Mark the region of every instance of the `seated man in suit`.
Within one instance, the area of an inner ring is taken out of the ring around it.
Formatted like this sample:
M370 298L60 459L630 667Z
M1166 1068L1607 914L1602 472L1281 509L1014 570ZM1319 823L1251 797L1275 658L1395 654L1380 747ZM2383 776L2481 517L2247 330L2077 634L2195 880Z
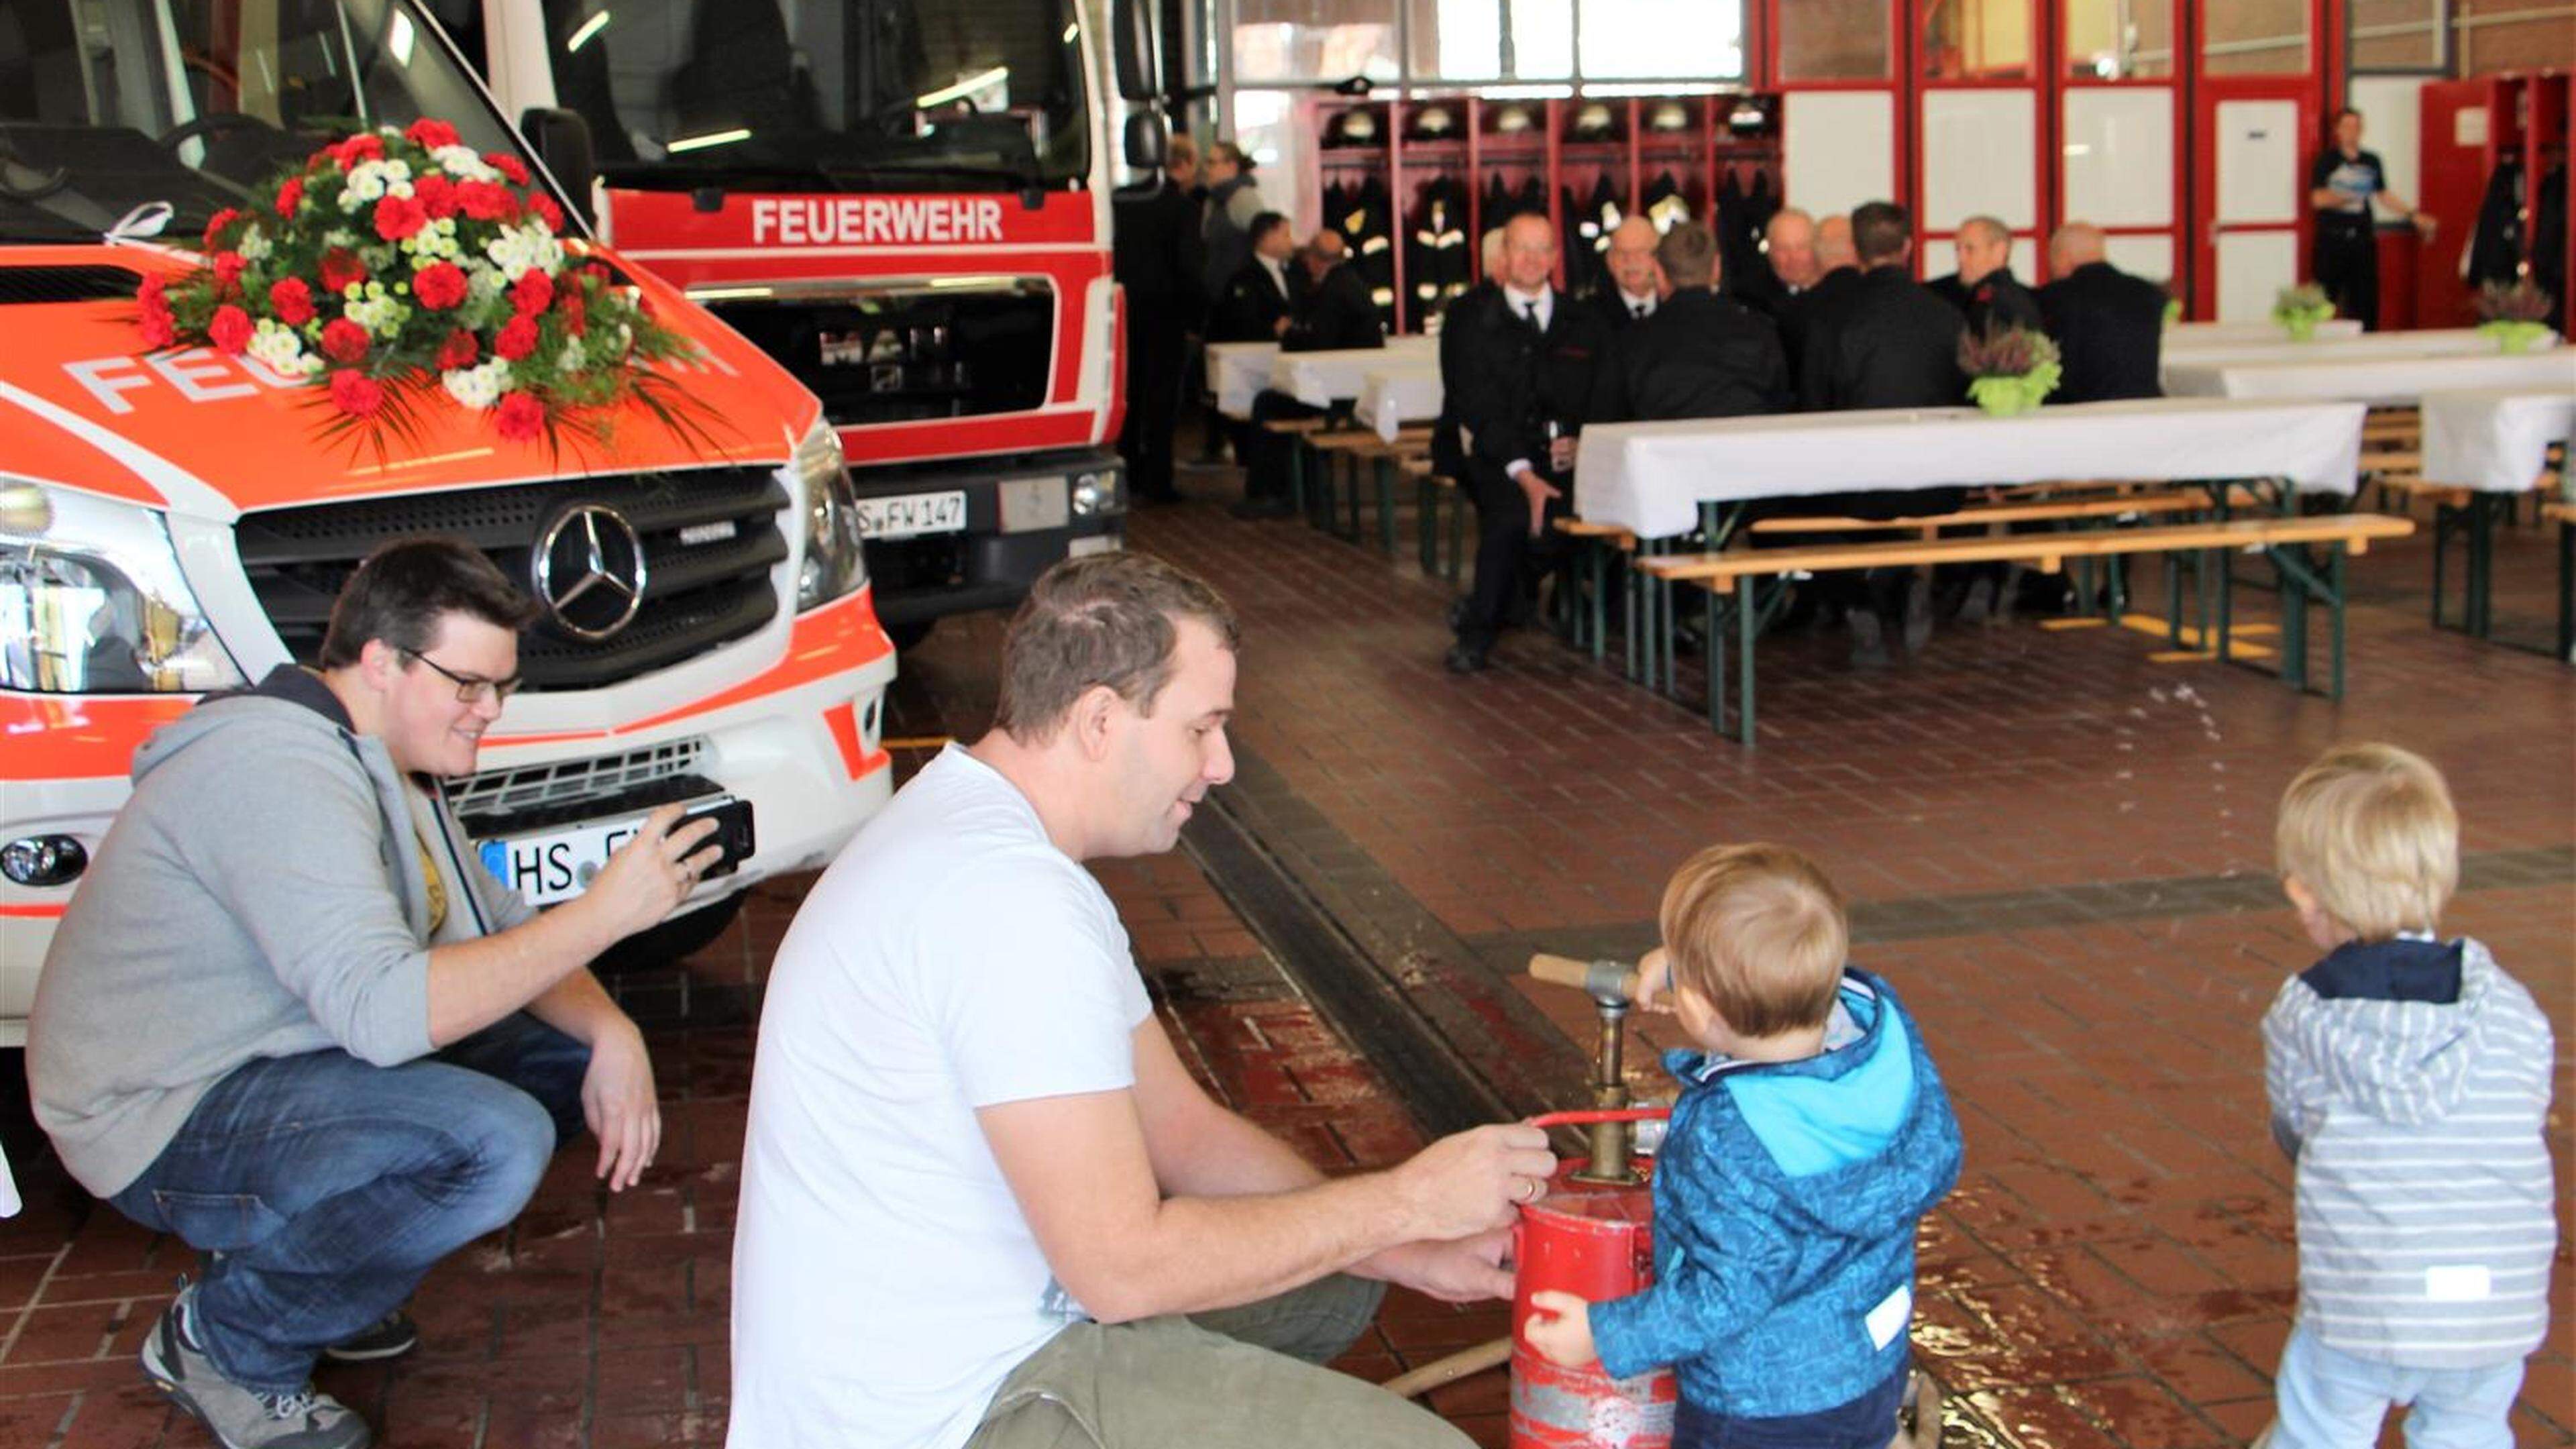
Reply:
M1443 310L1439 330L1439 367L1443 384L1443 406L1434 424L1431 445L1431 465L1441 477L1463 481L1466 476L1465 451L1451 399L1463 366L1457 354L1461 341L1472 329L1459 325L1483 300L1497 293L1504 255L1503 246L1504 229L1498 226L1486 231L1480 241L1480 277L1469 289L1453 298Z
M1805 377L1807 339L1829 326L1861 279L1861 268L1849 216L1837 214L1825 217L1812 228L1810 247L1813 279L1795 295L1785 299L1774 319L1780 324L1784 351L1790 362L1793 380ZM1801 406L1816 406L1801 396Z
M1298 250L1290 310L1279 333L1283 352L1382 348L1383 326L1366 281L1351 263L1346 238L1328 226ZM1246 498L1230 511L1237 517L1259 519L1286 516L1295 509L1288 484L1295 440L1260 426L1272 420L1318 416L1322 411L1278 390L1263 390L1253 400L1247 448L1243 454L1246 470Z
M1664 284L1657 271L1658 234L1653 222L1641 214L1626 218L1612 231L1605 255L1610 284L1593 293L1589 301L1617 333L1653 315L1662 300Z
M1928 283L1929 288L1965 316L1971 335L1983 335L1990 326L2038 329L2041 325L2041 312L2031 290L2014 277L2009 266L2012 241L2010 230L1997 218L1980 215L1962 221L1954 240L1958 271Z
M1760 415L1791 410L1792 392L1776 328L1770 319L1717 293L1719 255L1714 235L1695 222L1677 223L1657 244L1656 258L1672 289L1657 311L1616 337L1608 362L1600 368L1588 423Z
M1474 587L1452 617L1457 638L1444 663L1455 673L1486 669L1489 650L1516 605L1554 556L1548 520L1569 510L1575 433L1590 402L1596 369L1610 341L1606 322L1596 311L1573 303L1551 285L1558 254L1554 227L1544 216L1523 214L1506 223L1501 288L1454 312L1459 370L1446 389L1467 448L1467 478L1480 516Z
M2061 352L2062 384L2050 403L2071 403L2160 396L2160 356L2166 293L2152 282L2120 271L2106 260L2106 238L2098 226L2077 220L2060 228L2050 239L2050 270L2054 279L2036 294L2046 326Z
M1290 264L1296 248L1286 217L1273 211L1257 215L1250 226L1251 255L1235 270L1215 301L1207 335L1210 342L1277 341L1286 329L1291 298Z

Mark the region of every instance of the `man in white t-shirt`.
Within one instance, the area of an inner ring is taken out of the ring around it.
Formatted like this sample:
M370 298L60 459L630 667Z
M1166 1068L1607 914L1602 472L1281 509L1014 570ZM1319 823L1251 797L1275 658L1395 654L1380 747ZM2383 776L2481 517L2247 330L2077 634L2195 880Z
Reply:
M1397 1169L1327 1181L1285 1145L1211 1100L1182 1066L1149 1004L1112 903L1080 861L1167 851L1206 790L1228 779L1236 630L1228 607L1200 580L1146 556L1118 553L1065 562L1041 578L1009 629L995 730L969 748L950 747L904 787L819 880L780 946L763 1013L747 1139L734 1272L731 1449L1017 1449L1186 1445L1194 1449L1464 1449L1467 1440L1421 1408L1320 1366L1365 1329L1387 1280L1460 1302L1509 1293L1501 1261L1513 1204L1536 1198L1554 1161L1538 1128L1501 1124L1443 1139Z

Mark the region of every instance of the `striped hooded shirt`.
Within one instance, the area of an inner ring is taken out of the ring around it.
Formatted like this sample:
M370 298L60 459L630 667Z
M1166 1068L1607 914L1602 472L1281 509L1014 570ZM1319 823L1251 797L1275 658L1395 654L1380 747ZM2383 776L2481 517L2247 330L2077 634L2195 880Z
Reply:
M2478 1368L2518 1359L2540 1344L2547 1326L2546 1288L2555 1241L2552 1169L2542 1132L2550 1093L2551 1031L2532 998L2474 938L2449 942L2403 939L2345 945L2282 987L2263 1020L2267 1091L2275 1136L2294 1159L2301 1318L2324 1345L2362 1359L2417 1369Z

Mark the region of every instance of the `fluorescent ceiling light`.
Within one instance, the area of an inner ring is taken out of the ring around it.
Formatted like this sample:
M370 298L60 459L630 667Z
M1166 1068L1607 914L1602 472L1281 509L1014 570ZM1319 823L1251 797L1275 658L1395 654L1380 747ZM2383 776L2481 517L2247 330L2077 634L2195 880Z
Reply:
M916 108L926 110L970 95L977 91L1005 82L1010 74L1008 65L1002 65L974 76L967 77L948 87L918 96L915 101Z
M565 47L567 53L576 52L610 23L611 11L602 10L583 23L569 38Z
M411 59L416 39L416 29L406 14L396 10L391 20L388 39L389 47L398 64L407 67Z
M737 128L728 130L672 140L666 143L666 152L677 153L736 143L750 138L752 132L746 128Z

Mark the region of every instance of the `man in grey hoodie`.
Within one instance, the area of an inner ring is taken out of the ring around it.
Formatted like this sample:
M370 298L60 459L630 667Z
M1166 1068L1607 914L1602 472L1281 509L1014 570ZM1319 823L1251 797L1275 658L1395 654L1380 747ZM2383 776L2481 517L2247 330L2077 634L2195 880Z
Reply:
M418 1340L400 1306L440 1258L517 1216L563 1135L588 1125L601 1141L597 1172L622 1191L652 1159L660 1132L651 1069L639 1032L585 968L609 944L663 919L721 853L673 805L655 813L577 898L541 916L479 866L437 782L466 774L517 678L517 636L533 609L479 552L455 540L416 539L383 546L354 573L335 604L317 672L283 665L254 688L209 697L137 749L133 790L53 938L31 1018L27 1067L36 1114L72 1175L141 1225L177 1235L209 1257L144 1342L146 1374L229 1448L356 1449L372 1441L365 1421L309 1383L316 1358L392 1358Z

